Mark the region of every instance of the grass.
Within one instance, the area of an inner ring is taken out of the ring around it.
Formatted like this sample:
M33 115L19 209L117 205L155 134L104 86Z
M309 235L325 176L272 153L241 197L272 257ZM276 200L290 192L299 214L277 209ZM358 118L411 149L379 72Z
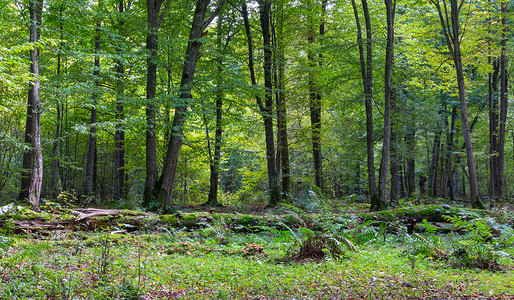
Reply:
M55 235L48 240L38 240L27 237L14 238L13 245L2 255L0 271L0 299L285 299L429 299L434 298L455 299L465 297L476 299L491 297L498 299L514 295L514 279L511 262L505 261L507 269L501 272L473 269L453 268L442 261L425 258L419 255L409 256L409 246L401 236L388 235L385 244L381 237L359 247L359 252L346 252L343 258L334 261L329 255L324 261L305 260L297 262L284 259L294 240L291 232L266 232L258 234L230 234L224 244L214 237L207 237L200 231L177 231L170 234L122 235L111 236L105 233L97 233L80 240L69 234ZM262 246L262 251L247 251L256 245Z
M358 217L347 218L328 213L304 215L300 221L288 222L288 216L215 215L211 222L205 221L210 215L200 213L166 216L168 223L156 223L157 228L147 227L129 234L59 230L50 231L43 235L19 235L0 239L0 299L237 299L514 299L514 235L511 216L497 211L496 215L474 219L464 219L456 215L448 226L459 228L456 233L441 234L424 224L426 232L407 235L401 222L366 221ZM303 249L315 249L302 254L298 255ZM182 227L169 224L180 222ZM309 258L309 252L318 254ZM186 226L192 221L196 226Z

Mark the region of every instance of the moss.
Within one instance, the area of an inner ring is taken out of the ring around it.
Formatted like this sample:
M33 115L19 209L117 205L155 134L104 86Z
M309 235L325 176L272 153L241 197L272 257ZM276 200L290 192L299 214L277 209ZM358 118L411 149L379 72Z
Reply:
M106 243L109 243L109 245L118 245L127 242L128 242L133 239L130 235L118 234L114 234L104 233L106 234L95 235L88 238L84 241L84 244L89 247L95 246L102 245Z
M64 214L60 216L60 219L63 221L71 221L76 219L76 216L71 214Z
M108 222L115 218L117 216L110 215L107 215L103 216L96 216L92 217L92 219L97 221L100 222Z
M388 210L371 213L363 213L358 215L363 217L366 220L371 220L375 219L379 221L393 221L399 219L414 218L420 221L424 219L431 221L441 222L445 221L444 215L452 216L459 215L465 215L472 219L477 218L485 214L486 210L457 207L451 207L447 209L443 208L442 205L429 205L427 206L422 206L404 207ZM436 208L440 210L440 212L436 212Z
M145 215L146 213L141 211L135 210L124 209L120 211L124 214L122 215L134 216Z

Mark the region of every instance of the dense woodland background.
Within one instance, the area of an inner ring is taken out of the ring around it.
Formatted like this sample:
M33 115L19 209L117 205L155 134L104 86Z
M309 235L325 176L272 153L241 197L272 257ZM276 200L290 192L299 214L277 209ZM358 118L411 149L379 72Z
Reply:
M290 202L301 203L312 189L319 199L371 199L373 209L382 209L404 198L433 197L470 199L474 207L483 205L479 198L510 199L514 192L514 127L508 111L511 40L511 3L493 0L439 1L386 0L338 1L316 0L242 2L238 0L214 2L149 0L145 1L18 0L0 2L0 139L0 201L9 203L16 199L38 205L41 198L168 210L176 204L233 204ZM465 143L465 132L471 132L470 143Z

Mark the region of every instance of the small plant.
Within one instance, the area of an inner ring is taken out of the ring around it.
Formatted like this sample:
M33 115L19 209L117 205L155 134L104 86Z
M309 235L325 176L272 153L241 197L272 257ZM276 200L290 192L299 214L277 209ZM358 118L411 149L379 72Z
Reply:
M70 206L72 203L77 201L76 196L75 198L74 191L72 190L70 191L62 191L57 197L57 203L58 203L65 206Z
M4 257L7 253L9 249L12 245L12 239L6 237L0 236L0 259Z
M446 218L453 223L454 227L466 232L465 239L460 241L454 246L454 250L449 258L449 262L453 267L487 269L493 271L503 270L501 263L501 258L508 254L498 250L504 245L509 245L511 239L507 236L512 236L512 231L509 227L496 223L495 219L491 218L479 218L469 221L459 216ZM503 240L502 237L508 238Z
M297 253L292 255L291 259L300 261L307 259L312 259L318 261L330 256L333 259L338 259L345 255L345 248L356 252L356 248L351 241L342 236L328 235L317 234L309 237L303 241Z
M112 257L111 258L111 253L112 243L110 242L109 235L108 233L105 233L100 240L99 244L100 248L98 258L98 267L97 271L99 276L104 278L106 274Z
M251 256L261 254L263 253L264 247L261 245L254 243L250 243L252 244L246 244L241 251L244 255Z
M350 238L355 244L359 245L363 245L370 242L374 240L378 237L379 233L376 229L372 226L373 220L369 220L365 222L345 231L345 236Z

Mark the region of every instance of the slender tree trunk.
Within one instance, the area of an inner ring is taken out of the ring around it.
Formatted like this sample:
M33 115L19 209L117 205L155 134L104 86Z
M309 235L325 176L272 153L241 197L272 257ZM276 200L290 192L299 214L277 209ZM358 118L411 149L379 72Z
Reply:
M157 183L158 174L157 165L157 150L156 127L156 108L155 101L157 80L156 82L157 70L157 58L158 42L157 44L158 31L162 21L165 12L159 14L164 0L147 0L147 20L149 28L146 39L147 59L146 110L146 136L145 140L146 146L146 170L145 185L143 199L143 204L147 208L154 196ZM167 0L166 8L171 1Z
M414 119L415 117L410 106L405 111L406 116L407 120L405 128L405 141L407 150L406 157L406 189L408 198L413 198L415 191L415 159L414 155L415 151L415 142L416 131Z
M384 80L385 84L384 89L385 93L384 122L384 135L381 161L379 175L379 193L378 202L371 203L371 210L381 210L385 209L388 203L387 198L387 172L389 159L390 145L390 125L391 119L390 114L391 92L392 70L394 61L394 23L396 0L385 0L387 27L387 41L385 59L386 59Z
M96 133L97 111L97 107L99 95L100 60L99 53L100 50L101 26L100 20L97 20L95 34L95 52L93 76L94 80L94 91L92 95L93 104L92 102L90 121L90 131L87 155L87 159L84 182L83 192L82 194L89 197L96 195L96 155ZM100 7L100 0L98 4Z
M60 139L62 134L62 113L61 106L62 108L61 99L60 84L59 82L57 86L58 92L57 96L56 113L56 124L55 135L52 150L52 179L51 188L52 198L56 199L60 191L59 184L60 156L60 148L61 143ZM61 69L62 61L61 52L63 49L64 44L63 37L62 11L64 10L64 7L61 7L59 27L60 33L60 40L58 52L57 57L57 73L58 81L60 82L62 73Z
M453 173L452 162L453 152L455 151L454 142L454 138L456 125L457 113L457 108L453 106L451 116L451 121L449 129L447 133L447 140L446 144L447 146L445 156L445 160L444 173L443 180L441 184L441 188L444 189L444 193L440 193L442 197L452 197L453 189L452 184L453 178Z
M172 125L172 131L169 143L167 149L167 153L164 161L163 172L159 181L159 187L157 193L157 199L161 204L163 209L168 212L172 209L173 201L173 185L175 180L179 154L182 143L184 122L185 122L185 114L192 97L191 93L196 64L201 55L200 50L202 43L200 40L204 35L204 31L213 19L217 16L225 1L221 0L217 9L211 15L208 20L204 20L210 0L198 0L195 9L184 62L180 87L179 103L175 107L175 112Z
M504 177L504 168L505 146L505 139L507 115L508 103L508 80L506 68L507 67L506 44L506 36L505 31L507 30L506 23L506 2L501 2L502 24L503 27L501 44L502 50L500 58L500 115L499 126L498 149L498 168L497 185L498 197L503 200L504 198L504 188L505 184Z
M214 154L212 154L209 137L207 134L210 165L210 185L207 203L206 204L210 206L218 206L219 204L218 199L219 175L221 156L222 130L223 94L222 84L223 85L223 56L222 52L223 48L222 43L222 28L224 20L223 16L219 15L217 23L217 65L217 76L216 105L216 116L214 148Z
M398 144L397 133L398 129L396 107L396 90L397 89L393 88L391 96L391 133L390 156L390 162L391 166L390 170L391 178L391 185L390 198L391 204L398 203L399 197L398 198L399 188L398 163Z
M363 82L365 98L366 122L366 134L367 156L368 193L372 203L378 202L378 195L376 183L374 160L374 150L372 102L373 98L372 87L373 86L372 81L372 35L371 24L367 0L362 0L363 12L365 20L366 36L366 57L364 54L362 31L357 8L355 0L352 0L352 5L355 17L357 28L357 42L358 42L361 71Z
M444 110L440 109L438 113L438 118L437 129L434 136L434 140L432 148L432 155L429 172L428 183L428 195L431 197L435 197L437 194L437 170L441 145L441 137L442 133L441 122L443 115Z
M116 82L117 87L116 92L117 101L116 102L116 124L114 158L114 192L113 194L115 200L126 197L125 184L125 133L122 124L124 117L124 66L122 58L122 49L120 46L117 47L118 57L116 61L116 71L117 75ZM118 25L118 35L123 36L124 32L123 28L124 24L123 16L119 18ZM125 0L120 0L117 8L119 13L123 14L125 10Z
M469 179L471 203L474 208L483 208L485 207L479 196L478 185L471 138L471 132L468 119L464 73L460 48L460 31L459 18L460 8L457 0L450 0L450 12L448 12L446 4L444 7L444 15L440 5L439 0L430 0L436 6L449 51L451 53L454 63L456 74L461 110L461 118L463 129L469 175ZM450 13L451 27L447 27L448 15Z
M470 194L472 206L478 208L485 208L479 196L478 188L478 184L474 160L470 129L468 119L467 107L465 89L465 85L464 74L461 57L460 48L458 19L457 6L457 0L452 0L452 24L456 24L453 29L455 39L454 40L454 59L459 89L459 95L461 106L461 117L466 147L467 161L469 174Z
M309 85L310 113L313 156L315 175L315 185L323 192L322 152L321 149L321 128L322 122L321 118L322 98L321 92L318 84L315 79L314 73L316 72L316 65L322 68L322 60L323 56L320 52L318 55L318 63L316 64L315 54L311 49L308 54L309 64L310 69L309 72ZM315 42L316 42L315 35L313 28L313 24L310 24L311 28L308 38L309 43L312 48ZM322 38L325 33L325 27L324 20L321 20L319 27L319 37ZM323 0L321 6L323 17L326 13L327 0Z
M39 207L40 198L43 173L43 162L40 137L40 121L41 111L40 90L38 49L34 46L30 51L31 66L30 70L35 79L29 84L25 138L25 142L31 144L31 149L25 152L23 158L23 170L19 200L26 201L34 207ZM43 6L43 0L31 0L29 4L30 22L30 36L29 41L32 43L37 43L40 35L39 28L41 25Z
M266 140L266 150L268 169L268 177L270 189L270 199L268 205L270 206L274 206L280 202L280 182L275 157L273 130L273 113L272 82L272 54L270 28L270 14L271 2L268 0L261 0L259 3L261 30L262 28L264 55L264 64L263 68L264 74L265 98L264 105L264 110L260 112L263 114Z
M259 2L260 12L261 27L263 31L263 38L265 57L264 69L265 71L265 82L266 94L265 105L261 100L260 96L256 95L256 100L258 107L263 119L265 131L266 150L268 175L269 195L269 206L276 205L280 200L280 187L275 157L275 148L273 134L272 105L271 80L271 56L269 24L269 15L270 3L266 0L263 2ZM255 76L253 50L253 44L250 27L246 2L242 3L242 11L248 45L248 64L252 86L257 86Z
M284 78L285 60L284 31L284 12L283 1L280 1L277 10L277 27L276 50L278 72L277 85L278 92L277 93L277 126L280 124L278 131L278 140L280 152L280 160L282 184L282 199L286 200L290 197L291 191L291 178L290 169L289 148L287 132L287 113Z
M489 117L489 141L490 146L489 150L490 160L490 173L489 192L489 196L492 200L498 198L498 158L498 109L498 97L497 93L498 89L498 84L500 65L496 58L492 62L493 72L488 74Z

